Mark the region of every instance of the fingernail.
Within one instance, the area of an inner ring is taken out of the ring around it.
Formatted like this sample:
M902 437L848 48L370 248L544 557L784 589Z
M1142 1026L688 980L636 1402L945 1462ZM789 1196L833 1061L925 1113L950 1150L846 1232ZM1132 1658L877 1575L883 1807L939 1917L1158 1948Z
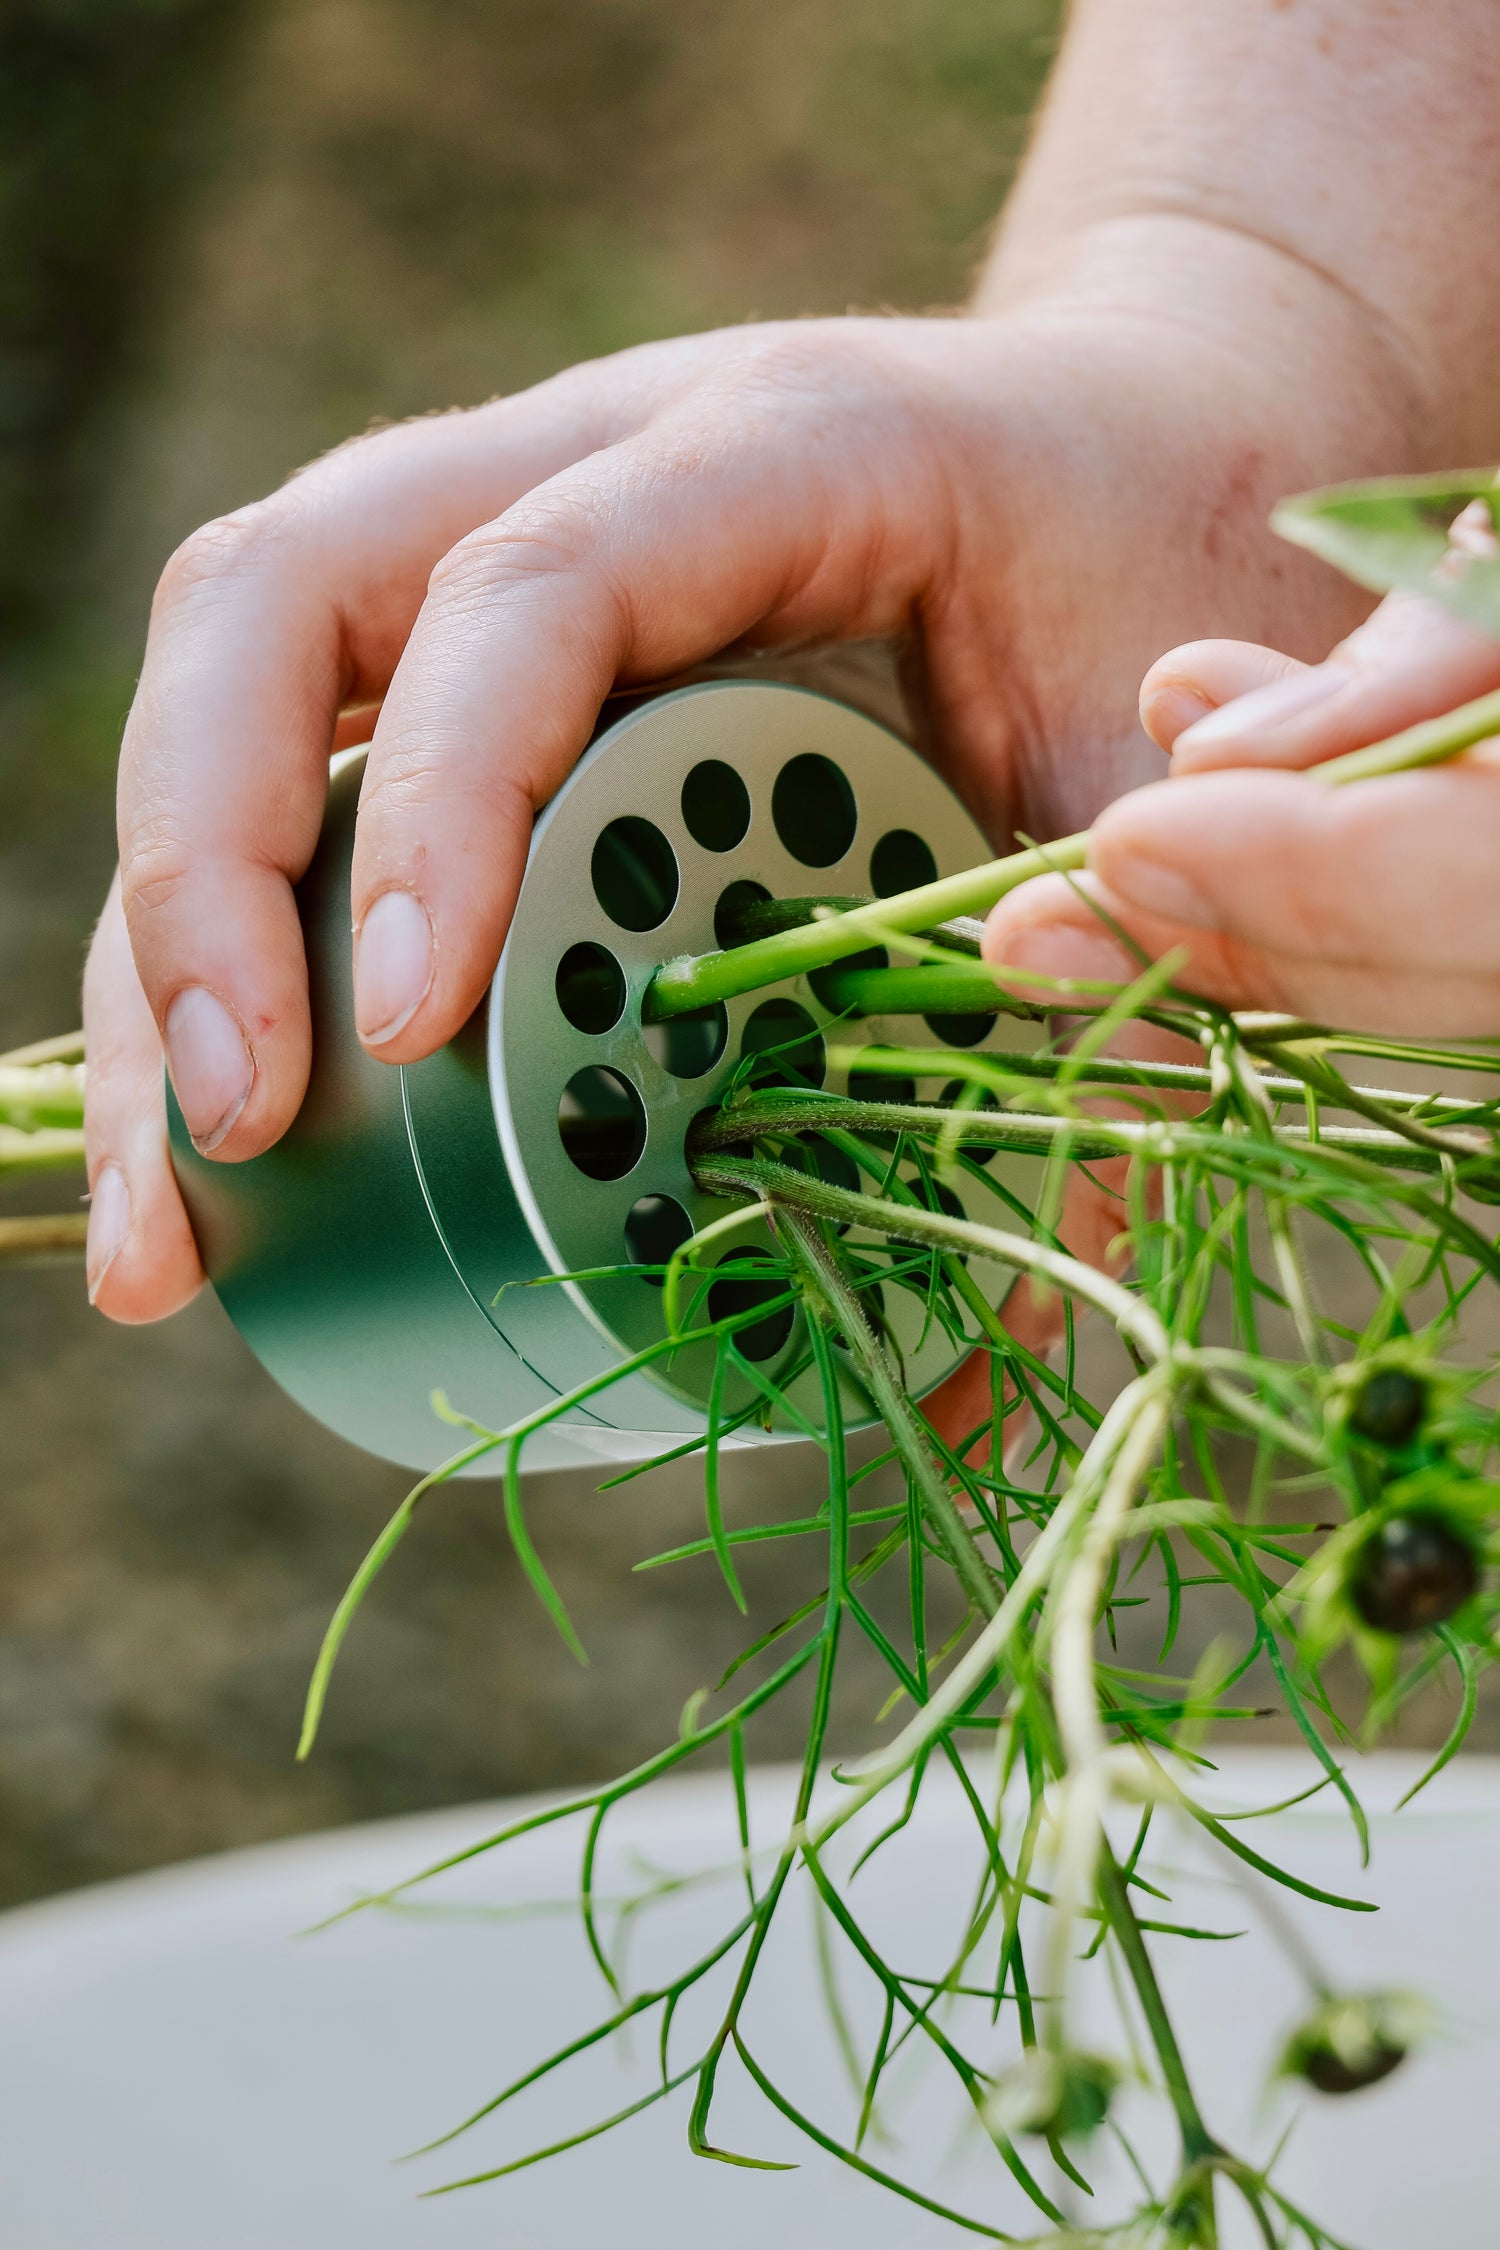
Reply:
M1186 728L1174 743L1174 753L1201 747L1216 747L1229 740L1272 730L1335 695L1349 683L1349 672L1338 666L1320 665L1295 673L1226 703Z
M1179 868L1132 852L1110 851L1106 878L1110 889L1128 903L1147 912L1206 928L1216 927L1219 919L1209 899Z
M431 923L420 901L407 890L395 889L380 895L366 912L357 934L355 972L355 1018L359 1036L366 1045L379 1046L397 1036L412 1019L433 985L434 951Z
M98 1173L92 1191L87 1233L86 1258L86 1278L89 1302L95 1303L105 1279L129 1232L131 1217L130 1196L123 1172L117 1164L108 1163Z
M201 1154L210 1155L224 1140L243 1111L255 1080L255 1060L239 1023L222 1001L204 987L189 987L178 993L168 1009L165 1025L165 1042L172 1083L193 1143Z

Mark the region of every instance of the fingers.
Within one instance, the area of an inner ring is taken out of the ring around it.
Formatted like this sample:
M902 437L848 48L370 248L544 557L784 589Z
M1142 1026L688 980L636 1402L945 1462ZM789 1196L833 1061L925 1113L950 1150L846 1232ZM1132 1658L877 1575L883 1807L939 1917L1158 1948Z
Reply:
M1090 903L1094 894L1086 877L1047 875L1028 882L1002 900L986 920L981 949L984 959L1001 972L1004 983L1022 997L1058 1009L1096 1005L1110 996L1095 989L1128 983L1140 973L1141 962L1111 933L1102 914Z
M1174 774L1195 774L1245 764L1301 769L1377 740L1500 686L1500 646L1473 626L1413 594L1395 593L1321 665L1303 666L1251 644L1205 641L1173 652L1153 667L1142 687L1141 717L1155 739L1172 752Z
M356 932L356 1023L368 1047L394 1061L415 1060L452 1035L476 1006L498 958L521 875L533 812L553 793L587 740L603 698L615 682L665 676L752 634L758 643L835 632L853 637L890 630L905 616L941 533L939 506L888 468L902 448L883 443L879 397L866 418L833 385L853 382L830 344L796 336L760 348L631 437L556 476L457 547L440 565L389 688L366 769L351 890ZM845 456L845 429L859 428L859 456Z
M341 734L362 738L395 668L435 564L465 533L557 467L617 433L620 415L635 411L645 378L623 371L608 385L588 369L517 401L392 429L328 457L269 500L196 534L170 563L157 595L145 663L123 750L119 794L123 903L143 989L165 1044L175 1087L194 1138L204 1152L239 1159L266 1147L294 1116L305 1087L309 1047L305 971L291 887L313 851L326 795L327 758Z
M1155 785L1122 798L1095 823L1088 872L1073 886L1054 876L1024 887L995 910L986 933L988 956L1033 970L1062 961L1099 979L1127 982L1140 965L1099 923L1101 908L1152 958L1181 949L1180 984L1234 1008L1271 1009L1393 1036L1478 1037L1500 1028L1500 903L1493 872L1500 850L1500 767L1473 757L1454 767L1389 777L1334 791L1300 775L1241 771Z
M1321 665L1301 667L1251 644L1205 641L1176 650L1153 667L1142 686L1141 715L1149 733L1173 755L1173 786L1146 788L1112 806L1094 826L1084 898L1054 880L1028 886L999 907L987 931L987 955L1023 966L1053 965L1068 953L1109 947L1097 910L1109 914L1151 955L1183 950L1182 984L1235 1007L1278 1009L1354 1028L1422 1036L1486 1034L1500 1021L1500 906L1491 874L1500 837L1500 760L1487 744L1455 766L1331 791L1276 769L1310 768L1500 687L1500 645L1427 600L1396 592ZM1451 567L1495 546L1488 516L1453 526ZM1120 953L1119 978L1133 973L1129 954Z
M117 882L112 887L89 956L84 982L84 1024L88 1061L85 1132L91 1198L86 1269L90 1300L111 1318L126 1322L151 1321L173 1312L193 1296L204 1278L168 1154L160 1038L135 972Z
M1256 691L1295 678L1314 669L1275 650L1244 641L1206 640L1181 646L1157 661L1147 673L1140 689L1139 712L1143 726L1160 748L1170 754L1187 731L1216 710Z

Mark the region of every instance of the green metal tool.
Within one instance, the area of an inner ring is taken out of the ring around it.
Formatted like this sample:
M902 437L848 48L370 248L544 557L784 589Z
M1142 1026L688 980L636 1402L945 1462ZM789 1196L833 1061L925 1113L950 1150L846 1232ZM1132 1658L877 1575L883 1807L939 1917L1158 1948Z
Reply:
M754 1058L794 1080L875 1095L880 1082L832 1070L823 1051L826 1026L837 1044L1032 1046L1041 1034L1028 1023L834 1017L805 977L743 995L694 1016L643 1026L640 996L663 961L715 947L747 898L886 893L972 866L989 848L968 814L910 746L860 712L804 689L766 681L718 680L661 693L606 726L537 823L516 914L486 1006L450 1045L418 1066L390 1067L366 1056L351 1027L348 881L362 754L336 763L321 846L299 889L311 979L315 1063L303 1109L277 1146L246 1164L213 1163L196 1155L173 1108L173 1155L208 1273L234 1322L271 1374L313 1415L360 1446L415 1469L431 1468L458 1448L431 1406L432 1393L499 1430L660 1338L664 1311L659 1276L597 1269L659 1265L687 1234L730 1207L696 1189L684 1154L688 1128ZM642 1458L703 1429L714 1351L705 1344L613 1385L527 1444L532 1468ZM954 1346L901 1290L886 1311L913 1392L928 1390L955 1364ZM745 1332L771 1372L798 1356L800 1313ZM771 1242L758 1221L723 1245L730 1258ZM820 1398L810 1373L789 1396L813 1420ZM976 1276L999 1303L1012 1277L977 1265ZM1023 1190L1035 1161L1000 1157ZM724 1402L731 1413L753 1395L737 1376ZM851 1377L850 1420L870 1418Z

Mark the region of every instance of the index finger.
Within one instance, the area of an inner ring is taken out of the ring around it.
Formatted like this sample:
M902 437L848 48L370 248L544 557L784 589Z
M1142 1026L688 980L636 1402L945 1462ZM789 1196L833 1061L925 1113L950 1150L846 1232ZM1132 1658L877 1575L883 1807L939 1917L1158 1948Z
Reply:
M309 862L321 820L340 709L378 701L389 682L436 563L468 529L600 437L596 388L571 382L554 395L391 429L329 458L266 501L197 532L169 563L156 598L142 677L125 735L118 794L122 899L141 984L160 1031L176 1091L194 1141L204 1152L235 1160L260 1152L291 1122L306 1087L310 1038L305 965L292 887Z

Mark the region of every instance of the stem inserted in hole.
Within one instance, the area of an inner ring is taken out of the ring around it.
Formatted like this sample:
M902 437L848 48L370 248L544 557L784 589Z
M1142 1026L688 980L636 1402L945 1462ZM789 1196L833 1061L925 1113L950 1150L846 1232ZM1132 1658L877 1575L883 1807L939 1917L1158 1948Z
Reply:
M860 969L831 969L817 979L818 996L830 1010L855 1014L988 1015L1003 1013L1033 1019L1046 1016L1049 1007L1014 998L987 970L921 965Z
M1088 839L1080 834L1045 847L1029 849L947 878L732 949L666 963L657 973L642 1002L645 1021L661 1021L839 961L878 942L886 932L922 932L953 918L984 913L1011 890L1049 870L1082 867Z
M1087 832L1022 851L950 877L724 951L671 961L658 970L643 999L643 1020L657 1022L829 965L876 943L885 932L921 932L953 918L985 914L1008 893L1045 872L1079 870L1087 863ZM1500 691L1495 691L1447 713L1312 769L1312 778L1334 787L1445 762L1500 731Z

